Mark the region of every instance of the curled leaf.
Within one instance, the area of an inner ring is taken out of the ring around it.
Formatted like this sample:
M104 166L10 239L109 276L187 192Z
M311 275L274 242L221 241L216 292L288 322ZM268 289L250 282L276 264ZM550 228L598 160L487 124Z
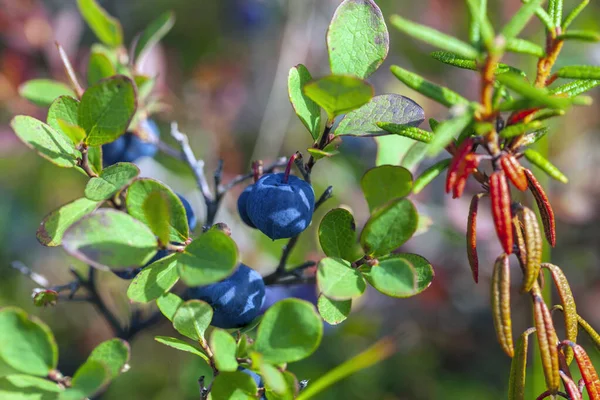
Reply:
M542 257L542 239L536 215L533 211L525 207L522 211L523 235L526 252L524 274L524 280L522 290L524 292L529 292L537 280L540 272Z
M571 400L582 400L582 396L577 385L570 376L569 376L564 372L560 369L559 374L562 380L567 394Z
M466 156L472 152L474 145L474 138L466 138L460 145L456 151L448 168L445 190L448 194L454 187L458 178L458 170L459 166L463 161Z
M561 342L561 346L568 346L574 350L575 358L585 384L586 390L589 396L590 400L596 400L600 399L600 380L596 371L589 357L583 348L579 345L569 340Z
M453 198L457 198L461 197L464 191L468 177L474 172L476 171L483 156L471 153L462 160L458 166L457 171L457 177L456 182L453 188Z
M473 196L470 205L468 218L466 239L467 247L467 254L473 277L475 283L478 283L478 273L479 267L476 243L476 216L477 218L479 200L486 194L484 193L480 193Z
M552 321L550 313L540 294L539 287L534 286L533 298L534 304L534 318L542 364L545 378L547 386L551 393L557 393L560 383L559 371L558 350L557 346L558 340Z
M528 182L529 188L533 195L537 203L541 218L543 223L545 235L550 245L554 247L556 243L555 220L554 214L548 198L545 193L542 187L530 170L524 169Z
M522 270L525 271L527 263L527 251L524 237L523 226L518 216L514 216L512 221L513 227L514 241L518 250L516 255Z
M510 369L508 396L509 400L524 400L527 362L527 357L529 337L531 333L535 332L535 328L530 328L522 333L517 342L514 356L511 363L511 371Z
M511 206L511 199L508 184L505 175L503 171L497 171L492 173L489 179L489 185L492 207L492 214L497 235L506 254L512 254L513 248L513 240Z
M527 180L523 168L514 155L510 154L505 154L501 156L499 161L501 166L505 173L505 174L514 186L521 191L525 191L528 187Z
M512 331L512 324L510 306L510 279L509 260L507 254L503 254L496 259L492 277L491 299L494 324L498 340L504 352L511 358L514 356L514 351Z

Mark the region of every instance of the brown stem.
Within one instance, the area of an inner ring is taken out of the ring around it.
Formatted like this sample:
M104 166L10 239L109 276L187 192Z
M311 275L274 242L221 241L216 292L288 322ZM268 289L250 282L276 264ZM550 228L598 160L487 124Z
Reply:
M81 149L82 158L79 164L81 164L79 166L83 169L90 178L94 177L98 177L98 176L91 168L91 166L89 162L89 158L88 147L84 144Z

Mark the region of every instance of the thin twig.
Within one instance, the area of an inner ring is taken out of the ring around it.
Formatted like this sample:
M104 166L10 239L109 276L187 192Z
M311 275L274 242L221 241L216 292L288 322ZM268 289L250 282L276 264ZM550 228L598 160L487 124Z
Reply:
M47 278L35 272L28 267L20 261L16 260L10 264L12 268L16 270L33 281L35 284L44 288L48 288L50 284Z
M251 172L243 175L239 175L226 184L219 187L218 190L219 195L222 195L231 189L235 186L253 178L255 172ZM274 162L270 165L263 169L263 173L272 173L275 169L285 167L287 163L287 158L281 157Z
M167 143L159 139L156 143L158 149L162 152L171 157L178 159L182 161L186 161L185 155L184 155L182 151L176 149Z

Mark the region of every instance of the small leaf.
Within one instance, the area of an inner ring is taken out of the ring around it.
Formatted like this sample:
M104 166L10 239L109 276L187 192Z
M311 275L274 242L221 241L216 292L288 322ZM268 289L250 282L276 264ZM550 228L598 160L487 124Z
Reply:
M282 400L287 398L292 399L288 385L286 381L282 372L274 366L270 364L266 363L260 363L260 373L265 383L265 387L266 391L268 391L270 395L275 395L275 399ZM274 396L270 396L270 398Z
M162 14L151 23L148 26L141 35L136 45L134 55L134 59L138 62L146 52L150 50L155 45L169 32L174 25L175 21L175 14L171 11L167 11Z
M356 228L353 216L350 211L340 208L330 210L323 218L318 229L319 241L324 253L329 257L335 257L344 259L348 261L354 261L360 257L357 241Z
M132 281L127 291L128 298L132 301L142 303L146 303L159 298L167 292L176 284L179 279L177 268L177 254L173 254L159 260L144 268Z
M468 58L474 59L478 57L478 51L470 45L458 39L438 31L427 26L414 23L397 15L392 15L390 19L393 26L399 30L417 39L439 48L456 54Z
M238 367L238 363L235 356L236 350L236 341L228 332L222 329L216 328L212 332L210 339L210 347L214 355L214 361L216 366L219 371L236 371Z
M178 255L177 263L180 275L183 281L189 286L196 286L205 285L219 281L232 274L238 263L238 251L235 242L226 234L218 230L212 229L203 234L190 243L186 248L184 252Z
M307 357L314 352L321 342L323 331L323 324L313 305L306 301L290 298L278 302L266 311L258 328L256 340L253 349L262 354L264 361L276 364L298 361ZM293 331L293 335L288 334Z
M150 193L148 197L145 200L142 207L144 212L146 221L153 232L159 239L160 243L165 244L169 243L170 232L169 218L170 220L169 207L169 200L163 192L155 191Z
M39 289L34 289L33 294L33 302L36 307L46 306L50 305L55 306L58 299L58 292L54 290L48 289L41 289L37 288Z
M88 64L87 77L87 81L89 85L93 85L103 79L108 78L117 74L116 69L112 62L106 54L102 51L92 48Z
M48 79L36 79L25 82L18 89L20 96L41 107L48 107L60 96L75 96L75 95L72 89L64 83Z
M568 178L556 167L548 160L545 158L538 152L532 149L526 149L524 154L528 161L535 165L541 169L545 172L551 177L563 183L568 183Z
M549 15L552 20L555 27L559 27L562 21L563 7L563 0L548 0L548 11Z
M589 3L589 0L583 0L567 15L562 23L562 31L564 32L583 10Z
M320 135L321 111L320 106L303 93L303 87L312 80L312 76L306 67L299 63L298 65L290 69L288 77L288 92L290 101L298 117L311 134L314 140L318 139Z
M506 41L506 45L505 50L510 52L522 54L532 55L536 57L541 58L545 56L545 51L542 47L537 44L523 39L517 38L513 38Z
M4 400L53 400L57 399L57 393L63 392L63 389L57 384L46 379L24 374L12 374L0 377L0 397Z
M92 169L96 174L100 174L103 169L102 150L102 146L96 146L92 147L88 147L88 160L90 165Z
M418 75L396 65L393 65L390 69L393 74L402 82L414 90L435 101L447 107L451 107L460 104L468 104L469 101L457 93L447 88L438 85L429 81Z
M527 132L537 130L543 127L543 124L539 121L532 121L527 123L523 122L508 126L503 129L499 132L500 136L504 138L512 138L527 133Z
M82 95L78 111L78 123L87 133L86 143L90 146L96 146L112 142L124 133L128 127L133 117L137 107L136 92L133 81L126 76L118 75L99 82L89 87Z
M415 127L421 124L424 119L424 111L417 103L406 97L394 94L387 94L373 97L368 103L357 109L346 114L334 131L335 135L372 136L384 135L388 132L377 125L377 121L383 121L408 127Z
M116 378L125 369L130 357L130 345L124 340L115 338L104 342L98 345L92 352L88 358L88 360L94 360L103 363L108 369L112 379Z
M556 40L572 40L586 42L596 42L600 41L600 33L594 31L580 30L570 30L557 36Z
M473 120L473 112L469 110L463 110L465 111L449 120L442 122L436 130L433 139L429 145L427 151L428 155L434 156L440 153L447 145L451 143L453 139L467 129Z
M538 104L542 105L548 108L557 109L567 108L572 102L570 99L560 98L549 95L546 90L533 87L520 76L511 73L507 73L498 76L497 79L509 88L526 98L534 101Z
M209 358L203 351L203 350L194 345L180 339L175 338L171 337L161 336L156 336L154 339L158 342L165 345L176 349L182 351L194 354L202 358L207 362L209 362Z
M479 45L481 41L488 49L492 48L494 36L495 36L493 28L487 16L487 0L467 0L467 5L470 12L470 27L469 25L470 41L472 45Z
M41 156L60 167L70 168L77 165L78 161L81 157L81 153L77 150L71 140L61 131L56 130L50 126L32 117L20 115L13 118L11 122L11 126L13 130L22 142L35 151Z
M576 80L572 81L560 86L550 89L550 94L566 94L570 97L577 96L590 90L594 88L600 84L600 80L590 80L587 79L583 80Z
M414 181L413 188L412 190L415 195L419 193L445 170L447 169L452 159L445 159L438 162L427 169Z
M600 66L566 66L559 69L556 73L557 76L561 78L574 79L591 79L596 80L600 79Z
M156 303L161 313L171 321L172 321L175 314L178 308L183 304L183 300L180 297L173 293L168 292L157 298Z
M112 197L128 185L139 175L140 171L138 167L131 163L122 162L114 164L101 171L100 175L89 180L84 191L86 197L91 200L99 201L108 199Z
M383 15L375 2L371 0L346 0L339 5L331 21L327 34L327 44L331 69L334 74L345 75L354 75L364 79L373 73L380 66L387 56L389 48L389 36Z
M433 135L429 132L425 130L418 128L410 126L386 122L377 122L376 125L383 130L389 133L405 137L418 141L425 143L429 143L432 139Z
M170 232L169 237L171 242L183 243L189 238L189 228L185 209L181 201L173 191L161 182L151 179L145 178L143 179L138 179L129 186L126 199L127 210L132 216L149 226L149 222L144 211L143 206L149 196L154 192L159 192L165 195L169 202L169 218Z
M518 36L529 21L535 13L537 8L542 4L544 0L532 0L522 5L520 9L513 16L510 20L503 28L501 32L505 39L509 40Z
M558 390L560 383L559 368L558 351L557 347L558 339L552 320L550 313L540 294L539 287L534 286L534 293L533 297L534 305L534 320L544 375L548 389L554 392Z
M118 20L109 15L106 11L97 4L96 0L77 0L78 7L84 19L98 38L105 44L112 47L117 47L121 45L123 41L123 37L122 28Z
M364 227L360 237L361 244L366 253L374 257L385 255L396 249L409 239L410 239L416 230L418 223L418 215L414 206L408 199L396 199L374 211Z
M407 150L402 158L400 165L410 170L414 170L426 156L428 147L426 143L420 142L416 142Z
M318 299L317 305L319 313L326 322L332 325L336 325L344 321L348 316L350 314L352 302L351 300L333 300L328 298L321 294Z
M324 158L327 158L332 157L340 153L336 150L331 151L327 151L314 148L309 148L308 147L307 152L317 160Z
M101 209L92 214L85 216L71 226L65 233L63 237L63 247L71 255L89 264L102 269L108 268L121 269L144 265L153 257L156 252L157 243L154 234L143 224L126 213L110 209Z
M338 115L343 114L358 108L367 103L372 98L374 93L373 88L370 84L356 77L340 75L331 75L313 81L305 85L303 89L304 94L324 109L327 113L330 120Z
M63 206L47 215L41 223L37 231L36 236L39 242L43 245L52 247L60 245L65 231L74 223L86 215L96 210L101 203L97 201L92 201L85 198L80 198Z
M368 170L362 177L360 182L362 190L368 203L370 212L371 212L392 200L409 195L413 186L412 175L407 169L399 166L387 165L383 165Z
M57 123L61 131L74 143L72 144L78 145L82 142L86 135L85 131L80 127L76 125L71 124L58 118Z
M111 377L111 373L107 366L102 362L88 359L85 363L78 368L73 377L71 383L71 387L60 396L59 400L72 400L90 397L100 390L102 388L109 383Z
M45 377L49 371L57 367L58 357L58 350L56 342L48 326L35 317L27 315L25 311L12 307L0 308L0 351L0 359L16 370L27 374Z
M378 291L389 296L403 298L414 296L429 287L434 276L432 267L427 260L419 256L412 254L399 254L379 259L379 263L372 267L368 275L368 280Z
M213 316L213 309L206 303L199 300L190 300L183 303L177 310L173 318L173 325L176 330L183 335L193 340L204 342L205 340L204 335L206 330L210 324Z
M492 312L497 338L504 352L511 358L514 356L514 351L510 302L510 268L508 256L503 254L496 259L494 266L492 278L491 301Z
M251 376L242 372L236 371L234 372L227 372L219 373L213 382L211 390L212 399L215 400L220 399L243 400L256 400L257 384Z
M317 278L317 283L320 291L328 297L337 300L346 300L359 297L363 294L366 288L366 284L362 275L359 271L351 266L350 262L337 258L324 258L318 263Z
M511 400L525 400L525 385L527 365L527 357L529 337L531 333L535 332L535 328L531 328L522 333L516 344L514 357L512 359L509 380L509 386L508 390L509 394L508 398Z
M57 120L62 120L72 125L78 125L78 113L79 101L72 97L68 96L60 96L49 106L47 117L47 124L58 131L62 130Z

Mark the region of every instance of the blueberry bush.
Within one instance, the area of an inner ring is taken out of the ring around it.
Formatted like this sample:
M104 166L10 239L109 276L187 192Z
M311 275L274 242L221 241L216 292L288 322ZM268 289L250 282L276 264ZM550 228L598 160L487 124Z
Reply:
M425 225L409 196L418 193L446 170L446 191L459 199L472 176L481 188L472 198L467 224L467 255L475 283L479 280L477 217L480 201L489 197L495 229L503 251L493 266L491 307L498 341L511 360L509 399L525 399L529 336L534 332L547 388L534 396L600 399L600 378L577 337L580 326L600 347L600 335L579 315L566 276L559 267L544 261L544 248L557 242L554 213L542 186L532 171L521 164L524 159L559 182L567 183L566 176L531 145L548 134L547 120L562 116L572 106L587 106L592 100L582 94L600 84L600 66L568 66L552 69L565 43L600 40L598 33L569 28L588 3L584 0L563 17L563 0L528 0L497 33L488 16L486 0L466 0L470 21L468 42L392 14L388 21L395 29L438 48L431 58L451 66L476 72L480 77L480 96L475 102L394 64L390 72L408 87L450 109L446 120L429 120L430 131L418 127L425 121L425 110L414 101L398 94L376 94L368 79L387 58L390 42L386 21L374 0L342 0L332 18L325 38L331 74L314 78L304 65L289 66L288 91L291 106L306 129L307 148L271 162L254 161L248 173L224 182L222 160L210 174L174 121L162 135L153 118L166 106L154 92L156 77L140 73L138 62L176 24L173 12L164 13L125 47L121 24L93 0L77 0L80 13L100 42L92 46L84 83L59 43L56 47L70 85L46 79L29 80L19 89L22 97L47 110L46 122L22 114L14 117L10 125L20 141L56 166L76 170L88 181L81 196L49 213L40 224L36 237L43 246L57 247L89 266L85 274L72 268L73 281L54 285L21 264L13 265L39 285L33 292L33 304L44 307L75 300L91 303L109 323L115 337L98 345L71 377L59 372L57 342L45 323L16 307L0 308L0 365L0 399L72 399L99 398L113 379L129 370L130 344L139 332L161 321L169 321L179 336L155 336L156 344L191 354L206 363L210 374L197 377L200 399L309 399L349 375L389 357L397 348L389 336L325 374L309 381L288 371L288 364L308 358L319 346L326 326L343 323L368 286L391 298L407 298L423 292L434 281L434 268L423 256L398 250ZM370 215L361 230L347 207L332 208L318 221L313 214L335 195L336 182L317 194L310 178L317 163L337 155L343 138L375 138L380 155L396 151L385 136L401 136L415 141L398 166L378 155L377 166L364 171L360 184ZM230 227L218 220L218 210L232 188L246 185L237 200L239 217L252 231L284 245L275 271L263 276L242 261ZM140 176L139 160L161 153L190 168L208 212L199 222L188 200L157 179ZM514 255L523 274L521 292L530 296L534 312L532 327L513 340L510 256ZM133 308L126 324L114 315L98 288L98 274L111 273L128 282L127 296ZM294 265L288 260L300 237L310 224L316 225L322 259ZM523 54L538 59L535 77L500 61L507 52ZM519 37L523 29L534 18L546 27L546 43L542 46ZM411 172L422 160L445 152L450 154L414 179ZM551 315L558 310L564 316L564 336L560 338ZM539 214L527 206L526 196L511 194L511 186L519 192L531 192ZM306 284L316 285L319 295L301 293ZM549 285L555 285L560 302L553 306ZM552 282L545 282L543 271L548 269ZM277 301L266 301L278 289ZM256 19L244 12L248 24Z

